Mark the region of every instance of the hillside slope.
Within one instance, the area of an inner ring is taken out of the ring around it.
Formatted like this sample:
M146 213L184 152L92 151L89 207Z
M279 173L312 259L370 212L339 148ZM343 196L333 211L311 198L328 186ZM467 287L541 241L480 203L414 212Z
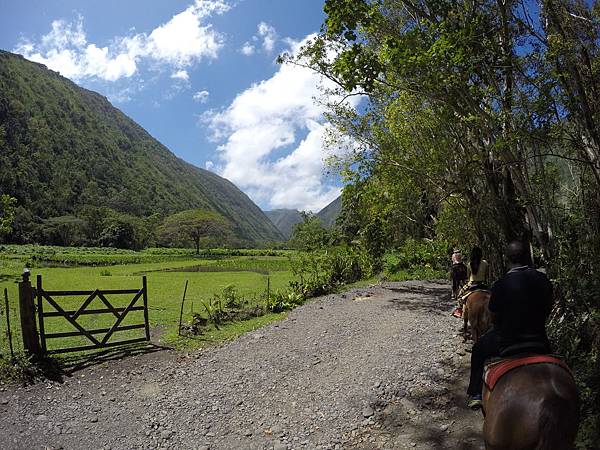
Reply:
M332 227L334 224L342 209L342 198L343 197L339 196L327 206L317 213L317 216L322 222L326 227Z
M254 242L282 239L281 234L256 205L232 183L211 172L196 167L178 158L131 119L110 104L105 97L80 87L42 65L28 61L20 56L0 50L0 193L7 193L17 198L19 204L41 219L76 213L84 205L103 206L140 217L155 213L166 214L193 208L204 208L220 213L232 222L234 233L240 238Z
M298 210L288 209L278 209L270 211L265 211L265 214L283 235L286 239L290 238L294 229L295 225L303 221L302 215Z

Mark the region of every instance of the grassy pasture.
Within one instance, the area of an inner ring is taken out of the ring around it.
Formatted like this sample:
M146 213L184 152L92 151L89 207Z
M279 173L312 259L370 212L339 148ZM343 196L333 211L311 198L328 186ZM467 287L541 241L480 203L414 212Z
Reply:
M177 333L181 303L185 282L189 280L183 322L190 321L192 311L204 313L202 303L232 284L249 306L262 302L269 277L271 290L284 289L292 278L287 256L282 252L243 250L226 251L222 250L207 252L199 258L186 249L153 249L137 252L108 249L94 249L18 246L0 247L0 292L8 289L11 313L11 326L16 347L20 347L20 333L18 313L18 287L16 283L24 266L30 266L34 286L36 275L42 275L44 290L141 289L143 275L147 275L148 289L149 317L154 342L179 347L198 347L210 342L231 338L243 332L260 326L281 316L277 314L270 314L246 321L225 324L220 330L212 330L204 335L192 338L180 338ZM109 314L80 316L78 322L88 329L110 328L116 318ZM46 333L76 331L64 318L45 318ZM86 345L88 341L83 337L66 337L48 340L48 349L66 346ZM65 310L77 310L87 296L55 298ZM0 318L0 351L6 356L8 345L5 333L5 313ZM111 340L143 336L143 329L117 332ZM107 296L113 306L126 306L133 295ZM142 312L133 311L121 324L128 325L143 322ZM87 307L91 309L105 309L98 298ZM52 311L52 307L45 302L44 311Z

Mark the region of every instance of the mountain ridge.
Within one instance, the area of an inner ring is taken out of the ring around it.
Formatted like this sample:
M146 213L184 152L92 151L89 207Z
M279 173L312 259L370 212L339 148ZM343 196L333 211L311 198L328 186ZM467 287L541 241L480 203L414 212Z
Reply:
M341 195L340 195L330 203L320 210L316 215L322 222L325 227L330 228L333 226L342 209L342 199Z
M282 208L269 211L264 211L265 214L277 228L286 239L290 238L293 232L295 225L302 222L303 218L299 210L291 209L286 209Z
M283 236L251 199L231 182L209 171L197 167L179 158L100 94L81 87L41 64L29 61L21 56L0 50L0 192L10 194L34 216L43 219L76 213L85 205L109 208L138 217L145 217L155 214L166 215L188 209L202 208L218 212L231 222L235 233L241 239L253 242L281 240Z
M295 225L303 221L302 213L299 210L282 208L269 211L264 211L265 214L284 236L288 239L290 238L293 232ZM342 205L341 195L338 197L314 215L320 219L325 227L330 228L334 225L337 218L341 211Z

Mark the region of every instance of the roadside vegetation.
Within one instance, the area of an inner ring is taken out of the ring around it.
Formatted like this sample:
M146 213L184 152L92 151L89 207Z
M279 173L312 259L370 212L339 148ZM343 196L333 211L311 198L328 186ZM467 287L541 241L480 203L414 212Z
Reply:
M564 355L575 374L583 402L578 449L592 448L600 441L600 170L600 99L598 95L600 67L600 14L596 2L453 2L435 1L419 3L360 0L325 0L324 10L326 17L321 32L297 55L282 55L280 62L310 67L329 81L323 95L330 100L327 117L333 125L328 141L333 149L352 143L345 155L331 162L346 179L338 225L345 239L368 241L381 232L385 250L400 248L407 239L447 242L466 251L476 244L482 247L495 279L504 272L503 248L510 240L520 239L531 245L531 262L545 269L555 285L555 305L549 328L555 350ZM365 100L359 109L338 99L360 96ZM386 266L396 266L397 258L386 258Z
M43 372L22 354L18 301L18 282L24 267L31 269L33 286L39 274L46 290L140 289L142 275L147 277L149 293L149 315L153 343L184 349L191 349L227 340L285 316L286 311L301 305L310 298L335 292L347 286L377 282L383 279L438 278L447 276L443 268L445 256L435 253L440 249L427 242L412 242L394 253L373 256L362 242L344 243L335 229L327 229L308 216L294 234L295 250L227 249L150 248L142 251L108 248L36 246L32 245L0 245L0 293L7 289L13 344L17 355L10 365L5 306L1 305L0 328L0 379L32 380ZM82 315L77 321L87 329L110 327L115 319L106 315ZM48 341L48 349L87 345L85 337L63 337ZM45 323L47 333L71 331L71 327L63 318L46 318ZM60 298L61 307L77 310L86 296ZM121 325L130 325L143 322L142 312L134 310ZM118 333L113 339L124 339L144 336L142 330L129 330ZM126 306L130 296L116 296L108 299L115 306ZM180 331L179 324L184 288L188 282ZM88 307L104 307L97 298ZM55 359L60 365L61 355Z

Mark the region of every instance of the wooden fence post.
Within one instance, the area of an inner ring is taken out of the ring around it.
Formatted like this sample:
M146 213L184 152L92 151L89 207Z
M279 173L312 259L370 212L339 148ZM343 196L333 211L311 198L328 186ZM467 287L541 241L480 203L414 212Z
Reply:
M142 277L143 299L144 311L145 333L146 340L150 342L149 316L148 318L148 298L147 283L147 279L145 275Z
M34 302L34 291L29 280L30 273L27 268L23 273L23 280L19 284L19 296L20 314L22 334L23 343L25 351L31 355L40 356L41 352L36 324L36 318Z

